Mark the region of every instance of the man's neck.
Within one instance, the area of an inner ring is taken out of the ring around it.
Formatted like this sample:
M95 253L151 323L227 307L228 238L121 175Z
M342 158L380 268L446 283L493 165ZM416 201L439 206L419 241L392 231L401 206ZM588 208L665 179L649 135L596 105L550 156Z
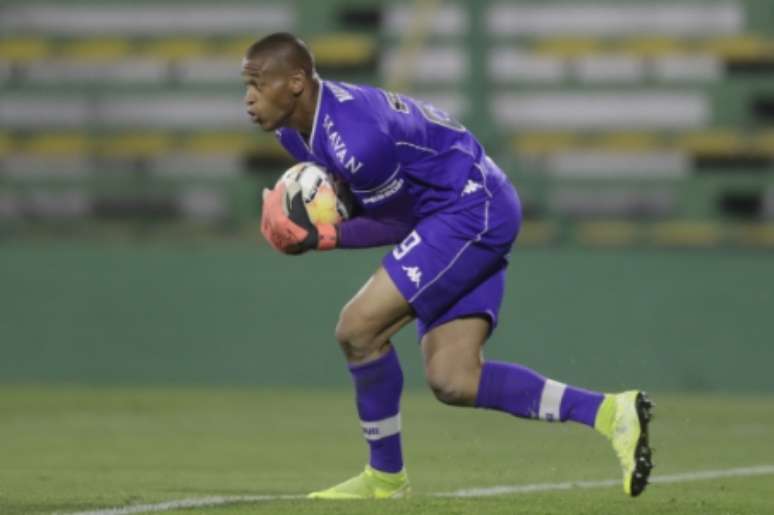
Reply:
M303 93L302 98L294 115L291 119L290 126L298 131L308 140L313 130L314 121L318 102L318 97L321 93L321 84L319 79L316 78L311 81L309 89Z

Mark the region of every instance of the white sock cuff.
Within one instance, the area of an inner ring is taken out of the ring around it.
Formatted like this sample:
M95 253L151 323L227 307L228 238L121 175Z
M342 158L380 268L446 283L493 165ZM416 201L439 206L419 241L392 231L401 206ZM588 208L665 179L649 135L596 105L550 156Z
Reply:
M378 440L397 434L401 431L401 418L400 413L398 413L391 417L376 421L361 421L361 424L363 435L366 439L371 441Z
M539 419L550 421L560 421L560 409L563 396L567 385L550 379L547 379L541 395L539 414Z

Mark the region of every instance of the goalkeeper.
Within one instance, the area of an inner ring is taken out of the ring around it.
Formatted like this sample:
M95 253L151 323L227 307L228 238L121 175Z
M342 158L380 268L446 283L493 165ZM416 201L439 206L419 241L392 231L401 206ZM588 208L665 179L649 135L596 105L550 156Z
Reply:
M290 255L316 250L397 245L383 257L380 267L342 310L334 333L345 355L354 384L359 419L371 456L362 474L309 496L314 498L339 499L402 497L410 491L401 448L401 420L399 406L403 383L401 364L389 338L416 318L427 381L438 400L448 405L497 410L522 418L556 422L571 421L591 427L610 440L623 469L623 489L627 495L638 496L646 486L652 463L648 435L651 402L637 390L614 394L589 391L553 380L519 364L483 360L482 349L497 324L510 252L520 228L521 209L517 191L471 133L444 112L427 103L373 87L323 80L315 72L313 57L303 42L288 33L273 33L250 46L243 61L242 73L246 88L245 103L250 118L265 131L274 131L280 142L296 160L317 162L350 188L361 213L337 226L311 224L300 198L291 199L288 215L283 209L284 185L264 191L261 232L274 248Z

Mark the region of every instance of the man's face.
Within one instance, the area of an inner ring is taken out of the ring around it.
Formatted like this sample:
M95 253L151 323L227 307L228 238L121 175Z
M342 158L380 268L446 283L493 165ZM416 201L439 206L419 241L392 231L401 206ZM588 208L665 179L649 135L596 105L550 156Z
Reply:
M242 75L246 89L246 93L244 98L248 114L254 123L258 124L264 131L272 131L282 127L295 109L297 98L293 91L290 78L284 71L284 67L275 65L271 58L259 57L243 60Z

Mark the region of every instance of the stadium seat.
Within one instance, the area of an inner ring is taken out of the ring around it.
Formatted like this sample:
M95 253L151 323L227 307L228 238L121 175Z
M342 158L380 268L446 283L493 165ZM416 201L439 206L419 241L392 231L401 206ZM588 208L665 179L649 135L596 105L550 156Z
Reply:
M315 55L316 63L322 68L346 69L371 66L376 58L376 45L373 38L365 35L350 33L332 33L314 37L308 42Z
M608 247L627 246L637 243L638 235L638 228L636 224L631 222L613 221L601 221L597 222L584 222L579 224L577 228L577 238L581 243L592 246L604 246Z
M61 132L57 133L41 132L43 133L34 134L25 140L22 145L17 146L17 149L26 154L45 156L81 156L88 154L94 150L94 141L88 134L80 132Z
M148 157L161 155L169 151L173 148L174 142L172 137L169 133L159 132L146 132L121 133L107 136L100 138L100 143L98 148L100 153L108 157Z
M10 154L13 147L13 140L11 137L11 135L5 132L0 132L0 160L4 156Z
M22 37L16 38L0 39L0 60L4 60L16 62L23 62L43 59L49 55L50 51L48 42L45 38L39 37Z
M154 38L145 42L141 47L142 54L159 59L170 60L174 60L194 58L200 58L207 55L211 52L212 47L206 40L199 38L162 38L158 39Z
M711 130L713 131L693 132L686 133L677 137L676 144L677 148L690 153L729 153L742 152L748 149L748 145L738 133L730 130Z
M537 40L534 48L535 52L539 54L553 56L561 58L576 58L582 56L597 54L601 53L603 48L603 40L594 38L545 38Z
M755 35L738 35L709 39L704 44L704 49L708 52L727 59L740 58L757 58L766 56L771 57L773 48L771 42Z
M75 60L96 61L118 60L125 59L129 56L132 50L132 44L128 39L120 38L106 38L89 38L72 40L68 43L62 46L61 56Z
M651 228L650 235L651 241L657 245L668 246L691 247L705 247L717 245L723 238L723 231L718 225L707 222L681 221L673 222L662 222L654 224Z
M511 147L516 154L523 154L527 155L536 154L544 154L560 150L564 150L575 147L577 144L576 136L572 133L566 132L543 132L531 133L527 132L513 137Z
M647 58L656 58L665 56L678 54L686 52L687 46L684 46L682 41L674 38L664 37L644 37L640 38L629 38L621 40L611 49L614 51L621 52Z

